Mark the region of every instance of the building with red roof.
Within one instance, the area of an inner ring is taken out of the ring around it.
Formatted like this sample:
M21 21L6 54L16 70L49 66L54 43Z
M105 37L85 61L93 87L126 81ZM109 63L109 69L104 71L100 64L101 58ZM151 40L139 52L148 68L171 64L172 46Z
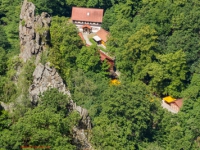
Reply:
M113 70L112 71L114 70L115 60L115 59L108 55L108 54L101 50L99 50L100 54L100 60L102 61L106 60L109 65L109 71Z
M107 42L109 36L109 32L101 28L96 34L101 40L100 39L100 43L104 45L105 46L106 46L106 42Z
M183 105L183 99L177 99L171 98L174 99L169 101L170 96L163 98L162 103L162 107L167 109L169 111L173 113L178 113Z
M101 25L103 20L103 9L89 8L73 7L72 9L72 13L71 18L72 22L78 27L80 31L83 31L83 29L84 29L84 33L85 32L98 32L96 31L100 30ZM84 26L86 28L82 28L84 27L82 26ZM87 25L88 26L85 26L83 25Z
M170 103L171 108L177 112L179 112L179 111L183 104L183 99L176 99L174 102Z

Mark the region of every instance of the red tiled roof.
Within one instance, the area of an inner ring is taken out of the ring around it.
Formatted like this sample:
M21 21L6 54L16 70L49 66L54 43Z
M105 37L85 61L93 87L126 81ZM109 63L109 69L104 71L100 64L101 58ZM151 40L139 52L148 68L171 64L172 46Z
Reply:
M109 35L109 32L101 28L96 34L105 42L107 42L107 39Z
M183 99L175 99L177 100L173 102L180 108L182 107L183 103Z
M92 27L90 25L86 24L81 27L84 28L92 29Z
M109 56L107 55L109 54L107 54L101 50L99 50L101 58L101 62L102 61L105 59L107 59L111 61L114 61L114 58L112 58Z
M102 61L107 60L107 62L109 65L109 69L110 71L114 69L113 66L114 68L114 58L112 58L106 54L106 53L101 50L99 50L100 54L100 60Z
M103 9L86 8L77 7L73 7L72 10L72 14L71 18L72 20L83 21L98 22L102 22L103 16Z

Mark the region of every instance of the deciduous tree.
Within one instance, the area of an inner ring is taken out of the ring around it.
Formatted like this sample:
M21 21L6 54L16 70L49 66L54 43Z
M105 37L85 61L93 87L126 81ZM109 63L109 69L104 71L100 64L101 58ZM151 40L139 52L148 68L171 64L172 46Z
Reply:
M70 23L68 19L64 17L54 17L52 20L52 24L50 28L51 38L51 42L52 46L50 50L49 56L49 60L53 65L56 69L58 69L63 77L66 78L66 75L69 75L70 69L75 68L76 68L76 59L83 45L83 43L81 39L78 35L78 32L74 24Z

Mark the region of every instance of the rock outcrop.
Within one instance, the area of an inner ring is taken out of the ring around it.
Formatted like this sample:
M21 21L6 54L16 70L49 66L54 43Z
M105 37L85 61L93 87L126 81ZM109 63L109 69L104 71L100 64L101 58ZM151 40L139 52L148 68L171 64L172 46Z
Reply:
M20 17L19 33L20 41L20 47L21 51L20 56L25 62L33 55L37 55L39 53L44 49L46 44L50 41L50 33L49 29L51 21L50 15L44 12L39 16L36 16L35 18L35 6L33 3L29 2L26 1L28 0L24 0L21 10Z
M70 100L69 106L69 110L74 111L74 110L78 112L80 114L81 118L79 122L78 126L73 127L73 145L74 143L77 147L77 148L81 150L82 149L87 150L85 149L89 150L93 150L92 146L89 141L89 139L91 135L91 120L87 110L79 106L77 106L75 102L72 101L74 100Z
M51 88L56 88L61 92L68 95L70 98L71 96L69 90L67 90L65 85L62 79L59 75L55 68L51 67L49 63L44 64L43 66L40 62L36 67L33 73L33 84L30 86L29 91L31 99L32 104L36 105L39 99L39 95ZM80 114L81 118L79 122L78 126L77 126L73 128L73 142L77 147L79 149L86 149L90 150L93 148L92 147L89 141L88 142L89 133L91 130L91 120L90 118L87 110L81 107L76 105L76 103L71 100L70 99L68 106L69 111L76 111Z
M19 31L20 43L20 49L21 51L20 56L25 62L31 58L34 54L36 57L35 64L37 65L33 73L33 82L29 89L30 98L33 105L37 105L39 99L39 95L43 93L47 90L51 88L57 88L61 92L71 97L69 90L67 90L66 86L58 73L55 68L51 67L49 62L44 65L40 63L38 64L40 57L40 53L45 50L45 46L49 44L50 38L50 33L49 29L50 27L51 19L49 14L43 12L40 16L35 16L35 6L32 2L27 2L27 0L24 0L21 10L20 19ZM76 105L76 103L71 100L70 101L67 108L71 111L76 111L80 114L81 118L79 122L78 126L73 127L73 142L77 147L77 149L84 149L91 150L93 149L88 139L90 135L89 133L91 130L91 123L89 115L87 110L81 107ZM7 109L7 105L3 106Z
M15 103L11 103L7 104L3 102L0 101L0 109L1 111L1 107L6 111L10 112L11 114L13 112L14 104Z
M31 101L33 104L37 104L38 99L40 94L41 94L50 88L56 88L61 92L70 96L70 92L67 90L66 89L65 84L64 84L62 79L59 75L55 68L51 68L49 63L47 63L44 65L43 66L40 62L35 69L33 73L33 84L30 86L29 91L31 99Z

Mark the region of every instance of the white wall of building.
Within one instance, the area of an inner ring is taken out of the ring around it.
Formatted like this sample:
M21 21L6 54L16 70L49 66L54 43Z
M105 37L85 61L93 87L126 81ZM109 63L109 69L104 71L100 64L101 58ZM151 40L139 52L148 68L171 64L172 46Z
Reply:
M98 32L101 28L101 23L86 22L81 21L73 21L73 22L77 27L80 32L82 32L83 31L82 26L86 24L87 24L92 27L92 33L94 33Z
M89 25L92 27L92 33L94 33L98 32L101 28L100 26L93 26ZM82 32L83 31L82 26L84 25L76 25L79 31Z

